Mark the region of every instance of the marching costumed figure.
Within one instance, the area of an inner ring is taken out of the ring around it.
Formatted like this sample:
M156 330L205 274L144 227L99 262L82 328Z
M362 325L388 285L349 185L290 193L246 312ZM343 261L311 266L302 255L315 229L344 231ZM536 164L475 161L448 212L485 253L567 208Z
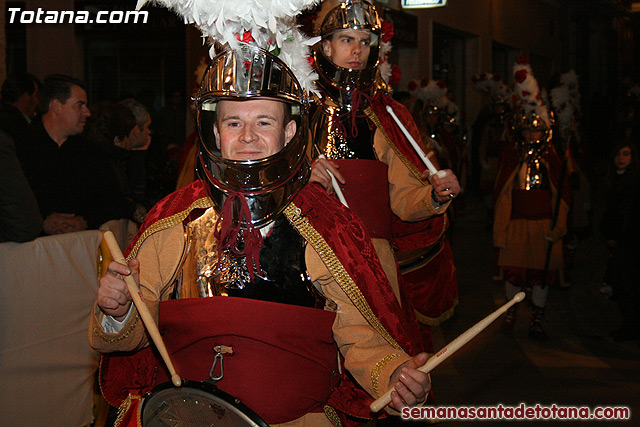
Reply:
M530 338L547 339L542 323L549 285L557 281L558 271L563 266L562 239L566 232L566 222L569 205L569 195L567 181L562 175L561 161L550 142L552 121L541 95L527 58L520 57L514 66L515 92L521 101L515 113L513 128L513 143L506 146L501 154L495 190L495 214L493 228L493 245L499 250L497 263L503 270L507 300L521 290L527 290L533 307L533 317L529 330ZM512 307L507 314L504 325L505 332L511 332L515 319L516 310Z
M190 184L197 179L195 171L195 163L197 156L197 143L198 133L196 128L187 137L182 148L182 153L180 159L180 166L176 186L176 190ZM196 97L200 87L200 83L209 63L205 58L201 58L198 66L194 72L194 86L192 98ZM189 109L195 119L195 106L191 105Z
M465 149L459 134L460 128L460 114L457 105L449 98L450 94L444 81L425 78L421 80L420 87L414 92L423 102L422 120L430 142L436 149L441 167L448 169L452 169L461 180L466 172L463 168L466 154Z
M500 74L482 73L472 77L473 86L491 96L491 102L487 114L481 114L474 125L473 140L473 148L477 151L474 156L479 167L479 173L475 174L477 176L478 188L482 196L484 204L489 214L489 225L493 220L493 190L499 166L498 161L501 152L508 139L507 129L510 125L509 120L512 113L512 97L511 90L502 80Z
M556 123L557 132L554 136L555 149L562 158L563 164L571 190L571 204L567 224L567 234L564 239L565 257L565 267L561 285L568 286L571 282L571 270L575 256L579 237L585 234L589 228L591 212L591 185L576 159L582 157L581 136L579 131L581 110L577 76L572 69L559 76L556 86L550 90L550 100Z
M452 199L461 192L458 181L452 170L443 177L430 177L420 159L386 108L391 108L416 141L420 142L420 136L410 113L400 104L378 89L378 70L381 29L380 19L373 5L365 0L349 0L330 10L325 17L320 28L322 40L314 46L315 67L319 75L317 107L312 114L312 131L316 150L331 160L315 161L312 174L330 190L331 183L327 168L338 178L349 206L366 224L391 284L405 281L395 291L404 308L410 308L406 295L410 298L422 324L437 323L451 315L457 302L457 282L451 249L445 233L449 223L445 213ZM402 278L398 272L396 258L400 263ZM430 332L425 327L425 334L430 342Z
M312 73L304 56L306 40L291 26L291 18L313 2L267 2L193 1L185 2L164 0L155 2L173 8L221 45L205 72L196 100L199 137L197 168L200 179L166 197L152 209L128 251L128 266L112 261L100 282L90 328L91 347L104 353L100 371L101 390L109 402L121 408L116 425L218 425L250 407L253 423L232 425L347 426L364 424L371 416L369 403L388 388L396 386L389 411L423 403L430 389L429 377L415 368L427 361L412 326L399 305L362 222L317 184L308 184L308 90L313 89ZM186 411L179 387L168 384L169 374L152 347L121 276L131 275L139 281L142 295L161 331L177 373L200 393L213 387L232 396L230 405L205 405ZM169 388L176 399L152 399Z

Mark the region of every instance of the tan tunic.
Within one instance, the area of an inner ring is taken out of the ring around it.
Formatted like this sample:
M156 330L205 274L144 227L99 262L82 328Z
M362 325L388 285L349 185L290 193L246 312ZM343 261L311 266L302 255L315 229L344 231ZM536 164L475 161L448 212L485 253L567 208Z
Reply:
M450 201L437 208L433 206L431 199L432 186L418 179L404 163L389 144L382 132L376 131L374 138L374 151L378 159L388 166L388 176L390 199L392 212L404 221L412 222L426 219L444 213L450 204ZM397 300L401 302L396 261L389 241L384 239L371 238L381 263L392 287Z
M388 177L390 198L392 211L401 219L409 222L420 221L445 212L450 203L450 201L438 208L434 207L431 200L432 186L427 182L423 182L416 177L389 144L382 132L376 131L374 138L374 151L378 159L388 166Z
M549 269L553 270L563 268L562 238L567 232L566 223L569 206L561 200L556 227L551 231L552 218L536 220L528 219L511 219L512 196L516 181L515 176L518 171L516 168L497 198L495 206L493 243L495 247L501 248L499 254L498 265L502 266L530 268L544 270L546 255L549 242L544 237L550 235L554 241L549 265ZM552 192L552 206L555 206L557 193L554 188Z

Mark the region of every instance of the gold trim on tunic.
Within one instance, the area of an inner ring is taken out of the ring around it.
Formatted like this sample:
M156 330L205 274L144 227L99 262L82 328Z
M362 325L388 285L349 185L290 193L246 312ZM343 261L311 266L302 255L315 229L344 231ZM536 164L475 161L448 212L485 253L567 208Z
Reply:
M336 409L329 405L326 405L323 407L325 415L335 427L343 427L339 416L336 410Z
M92 322L92 327L94 334L104 341L108 343L112 343L119 342L127 338L134 329L139 319L139 314L137 314L129 327L123 334L119 335L115 338L109 338L109 336L104 334L95 326L95 322Z
M418 321L423 324L431 326L438 326L443 322L449 319L454 313L455 309L459 302L458 298L456 297L450 309L449 309L436 318L426 316L422 314L416 310L414 310Z
M130 407L133 399L141 400L141 396L129 394L119 407L117 417L114 423L114 427L119 427ZM137 427L141 427L140 416L139 418L136 413L136 423Z
M368 118L375 124L378 129L383 135L389 146L393 149L396 154L410 171L418 180L424 184L428 184L428 180L423 180L421 177L422 174L414 164L408 160L395 144L393 143L391 139L386 132L378 118L369 105L364 111Z
M377 362L371 372L371 381L373 390L376 396L380 397L379 384L379 377L382 370L387 363L396 358L402 356L397 353L393 353L386 356L378 362Z

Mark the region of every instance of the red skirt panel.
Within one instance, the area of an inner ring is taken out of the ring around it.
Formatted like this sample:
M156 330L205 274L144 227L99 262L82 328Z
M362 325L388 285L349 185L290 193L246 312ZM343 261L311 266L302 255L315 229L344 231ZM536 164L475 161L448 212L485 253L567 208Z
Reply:
M196 381L208 379L215 355L213 348L219 345L231 347L234 354L224 354L224 376L217 384L218 388L236 397L270 424L288 422L311 412L321 412L332 391L338 385L337 351L331 330L336 313L315 309L240 298L214 297L165 301L160 304L160 330L177 373L183 378ZM168 372L153 350L147 348L133 355L125 356L105 356L101 366L101 382L103 393L109 402L118 404L126 398L128 393L141 396L157 385L170 380Z

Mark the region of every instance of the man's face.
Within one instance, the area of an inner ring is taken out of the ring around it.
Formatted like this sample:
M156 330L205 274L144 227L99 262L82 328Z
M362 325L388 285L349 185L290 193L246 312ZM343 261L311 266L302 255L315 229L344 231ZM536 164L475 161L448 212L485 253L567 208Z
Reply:
M322 41L323 52L332 62L340 67L361 70L365 68L370 53L371 33L366 30L359 30L345 29L336 31L331 39L326 39Z
M85 90L78 86L73 85L71 88L71 95L63 105L57 100L53 100L54 107L54 111L60 123L61 127L66 132L67 136L77 135L83 132L85 127L87 118L91 115L87 105L87 98Z
M129 135L130 149L147 149L151 141L151 132L149 127L151 123L151 119L149 114L147 114L145 122L142 126L138 125L134 126Z
M616 154L614 158L614 162L616 167L620 170L628 168L630 166L632 159L632 152L630 147L622 147Z
M223 158L233 160L255 160L264 158L277 153L292 139L296 132L296 122L292 120L284 125L284 106L283 102L267 99L252 99L248 100L224 100L219 102L217 108L217 123L213 126L217 144Z

